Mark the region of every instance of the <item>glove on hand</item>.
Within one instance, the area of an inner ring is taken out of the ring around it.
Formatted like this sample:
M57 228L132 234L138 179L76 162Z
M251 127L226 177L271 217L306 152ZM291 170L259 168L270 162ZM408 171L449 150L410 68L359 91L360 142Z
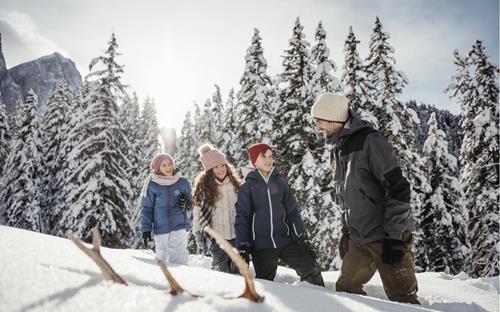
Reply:
M346 253L348 252L349 248L349 244L350 236L348 232L343 230L341 238L339 242L339 254L341 259L343 259Z
M398 240L385 238L383 241L382 258L382 263L391 265L396 263L400 261L402 258L404 254L404 243L402 240Z
M250 255L252 248L250 243L248 242L242 242L239 244L238 251L240 255L245 261L248 265L250 262Z
M180 197L180 198L178 202L179 206L183 209L187 209L191 208L191 202L188 200L183 197L185 196Z
M151 235L151 231L146 231L142 233L142 237L144 245L147 245L149 241L151 241L152 240Z
M317 258L317 256L315 248L312 243L308 238L306 234L305 233L301 233L298 237L297 239L297 243L300 247L305 249L312 257L315 261Z

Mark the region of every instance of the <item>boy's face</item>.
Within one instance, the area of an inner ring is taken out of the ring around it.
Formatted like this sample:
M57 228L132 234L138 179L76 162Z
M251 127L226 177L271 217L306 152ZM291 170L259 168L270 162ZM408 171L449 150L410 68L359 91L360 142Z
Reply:
M270 173L273 167L273 155L272 150L268 149L262 154L261 152L258 157L254 164L255 168L265 173Z
M224 164L220 165L218 165L215 167L213 169L214 174L217 179L222 180L226 177L227 171L226 165Z
M166 159L162 161L160 165L160 173L165 176L172 176L173 174L173 170L174 170L172 162L168 159Z

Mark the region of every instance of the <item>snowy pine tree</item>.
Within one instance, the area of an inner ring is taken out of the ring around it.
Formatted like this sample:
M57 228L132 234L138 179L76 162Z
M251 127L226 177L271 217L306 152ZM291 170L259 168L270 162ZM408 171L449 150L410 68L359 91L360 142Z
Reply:
M0 94L0 159L6 160L9 152L10 132L9 122L8 118L5 105ZM4 162L0 162L0 177L3 172ZM1 186L0 184L0 188L4 188ZM1 208L0 213L1 215Z
M293 30L292 38L289 41L289 47L285 52L283 59L283 71L279 75L278 83L280 88L279 93L280 102L273 121L275 137L273 144L279 148L276 152L277 165L281 172L291 178L290 174L291 168L294 164L299 166L309 144L313 147L316 145L316 134L313 127L313 122L310 116L310 108L314 100L314 98L309 88L313 73L313 69L310 63L309 50L309 43L304 38L303 27L297 17ZM297 178L296 172L294 177Z
M499 118L498 95L499 91L498 82L499 70L497 66L489 62L485 49L481 41L477 40L465 59L455 51L455 62L458 67L457 73L453 78L454 83L447 88L461 104L463 113L460 123L464 136L460 154L460 160L462 167L460 175L460 185L463 195L463 201L466 209L469 213L469 221L468 228L471 247L470 272L473 276L493 276L499 274L500 239L499 231L498 207L499 169L499 138L498 126Z
M464 270L469 248L466 236L468 215L462 204L458 180L453 174L457 165L457 159L449 153L446 135L438 126L435 113L432 113L428 123L429 127L428 135L423 148L425 163L425 173L429 180L431 188L429 192L425 193L420 213L422 238L416 256L417 266L426 271L441 271L455 275Z
M50 95L47 105L47 109L44 115L41 126L42 146L42 158L43 166L39 169L43 170L41 173L40 204L44 208L42 213L43 227L43 232L47 233L51 233L58 218L57 203L59 187L56 183L58 173L63 169L61 159L68 157L68 151L64 149L65 142L70 131L68 120L70 119L70 111L73 106L73 97L66 82L59 82Z
M231 89L229 93L228 98L225 105L224 118L224 122L223 143L221 147L222 150L225 154L228 161L234 165L242 163L239 158L242 154L241 150L245 148L238 141L236 135L238 128L236 110L235 98L234 89Z
M267 62L263 54L262 39L258 29L254 29L251 46L247 50L245 58L245 67L244 72L240 80L241 89L237 92L237 118L236 124L239 125L236 130L236 140L240 146L238 155L234 155L238 168L247 165L246 148L255 143L260 142L271 143L272 119L271 110L268 97L271 79L267 74Z
M15 123L12 137L9 148L9 153L4 166L4 173L1 184L4 187L0 191L0 204L3 208L3 223L10 226L37 231L41 231L41 221L39 199L37 194L39 185L39 174L41 151L40 123L37 110L38 100L37 95L30 88L26 95L25 101L18 102L19 104L16 110Z
M382 24L377 16L374 28L371 35L369 47L369 55L366 61L365 71L366 73L368 97L374 101L375 106L375 110L374 114L377 120L379 129L390 142L399 144L400 138L399 138L402 128L395 106L399 103L397 96L401 94L404 87L407 84L407 80L402 72L395 70L394 48L389 43L389 34L383 30Z
M326 33L320 21L316 29L315 38L316 42L311 48L310 55L311 61L310 61L314 69L311 82L311 92L316 96L324 92L330 92L337 93L343 90L340 80L332 74L338 69L334 61L330 59L330 51L325 42L326 37Z
M123 247L128 244L132 231L129 221L131 208L130 207L131 187L127 174L131 167L126 155L123 150L130 147L118 119L118 95L125 89L120 80L120 75L123 71L122 66L116 62L118 44L113 33L104 56L97 57L91 61L89 68L92 72L87 77L87 83L93 84L93 89L86 98L86 110L82 125L85 136L72 153L71 158L80 160L80 167L75 168L70 177L74 185L74 191L68 195L67 201L69 209L63 213L59 224L74 231L79 237L86 237L90 232L91 228L98 226L101 232L103 245L111 247ZM94 70L97 64L103 64L104 70ZM96 76L96 80L89 82L88 79Z
M354 34L351 26L349 29L349 33L344 45L345 62L343 67L344 71L342 78L342 82L345 87L345 96L348 98L350 107L360 118L369 122L376 128L378 128L378 123L376 117L374 116L375 108L373 100L370 96L370 92L373 88L369 86L369 82L366 78L363 62L358 53L357 46L360 42Z
M198 161L194 159L194 155L197 155L197 147L195 141L194 129L191 118L191 113L192 112L188 111L185 116L185 117L181 131L181 136L177 142L177 146L175 156L177 166L181 172L188 180L192 182L195 178L198 173L198 166L194 166ZM195 161L193 164L193 160Z
M212 96L212 114L214 122L214 136L213 141L216 147L219 148L223 145L224 123L225 125L224 118L224 107L220 90L220 87L215 83L215 91Z
M210 99L206 99L203 109L201 113L198 117L198 119L195 123L195 130L198 136L197 139L200 144L204 142L210 143L214 145L216 144L215 141L216 137L215 134L215 122L213 113L212 108L212 104Z

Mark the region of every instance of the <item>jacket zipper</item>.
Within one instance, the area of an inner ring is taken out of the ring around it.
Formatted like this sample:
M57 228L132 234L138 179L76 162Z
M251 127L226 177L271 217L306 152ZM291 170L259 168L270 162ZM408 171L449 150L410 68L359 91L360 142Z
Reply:
M253 239L255 242L255 213L253 214L252 225L252 231Z
M270 214L271 232L271 238L274 248L278 248L277 247L274 240L273 235L273 226L272 209L272 205L270 193L269 188L267 188L268 197L270 210Z

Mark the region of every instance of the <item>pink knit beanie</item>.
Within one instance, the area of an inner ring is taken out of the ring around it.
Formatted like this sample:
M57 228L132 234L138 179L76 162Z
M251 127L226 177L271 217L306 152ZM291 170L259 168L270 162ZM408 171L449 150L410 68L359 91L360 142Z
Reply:
M225 156L223 153L216 149L211 145L207 143L207 144L202 145L198 150L198 151L200 155L200 161L201 161L205 171L207 171L219 165L225 164L226 162Z
M162 154L157 154L153 159L150 164L150 169L154 171L156 173L160 172L160 166L163 161L167 159L169 159L172 163L173 167L175 167L175 165L174 160L172 156L166 153L160 153Z

